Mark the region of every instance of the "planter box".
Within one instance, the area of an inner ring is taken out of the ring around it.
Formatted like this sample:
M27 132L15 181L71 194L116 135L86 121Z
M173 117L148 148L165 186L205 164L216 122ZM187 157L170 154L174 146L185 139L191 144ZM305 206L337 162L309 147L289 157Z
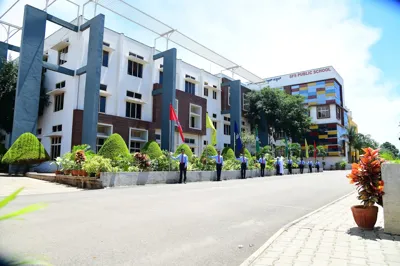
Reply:
M400 234L400 164L394 164L386 163L382 165L382 178L384 182L384 190L385 194L383 197L384 225L384 229L385 233Z
M31 178L47 181L52 182L63 184L75 187L86 189L102 189L103 187L102 183L99 179L95 178L88 177L72 176L64 175L60 175L41 173L34 173L30 172L25 175Z

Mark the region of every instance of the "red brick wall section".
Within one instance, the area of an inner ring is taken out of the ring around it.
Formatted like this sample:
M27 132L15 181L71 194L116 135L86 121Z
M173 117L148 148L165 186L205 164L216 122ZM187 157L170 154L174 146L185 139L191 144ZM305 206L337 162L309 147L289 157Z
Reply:
M148 140L155 140L155 128L151 122L122 117L104 114L99 114L99 123L101 123L113 125L113 133L119 133L125 141L129 148L129 140L130 128L148 129ZM83 114L83 110L79 110L75 109L73 113L73 121L72 142L72 146L81 144Z

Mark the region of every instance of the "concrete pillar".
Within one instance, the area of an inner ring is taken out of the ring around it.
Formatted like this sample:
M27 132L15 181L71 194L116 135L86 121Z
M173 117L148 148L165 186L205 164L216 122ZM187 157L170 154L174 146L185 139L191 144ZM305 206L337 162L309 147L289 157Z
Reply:
M384 182L384 190L385 194L383 197L384 225L384 229L385 233L398 234L400 235L400 164L394 164L386 163L382 165L382 178Z
M236 81L231 81L229 82L230 92L230 121L231 141L231 145L232 149L234 149L235 141L235 122L236 122L238 129L240 135L242 123L241 117L242 113L241 88L241 84L240 80L234 80ZM235 153L237 157L238 157L241 151L240 152L237 148Z
M102 60L103 46L104 24L105 16L101 14L89 21L90 27L89 41L88 48L88 55L86 69L86 79L84 103L82 134L82 144L86 144L90 145L92 150L95 150L96 145L97 133L98 115L101 72Z

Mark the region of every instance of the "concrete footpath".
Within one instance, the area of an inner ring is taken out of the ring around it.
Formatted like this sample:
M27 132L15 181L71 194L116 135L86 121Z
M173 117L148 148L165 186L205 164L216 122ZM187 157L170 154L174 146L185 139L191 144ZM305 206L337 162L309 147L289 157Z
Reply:
M359 202L356 198L356 192L342 198L335 202L324 207L289 224L280 230L272 237L258 250L240 266L292 265L314 265L318 266L331 265L344 266L349 265L389 265L391 266L400 265L400 236L385 234L383 231L383 209L379 206L378 220L374 231L366 231L359 229L355 223L350 210L351 206L359 204Z

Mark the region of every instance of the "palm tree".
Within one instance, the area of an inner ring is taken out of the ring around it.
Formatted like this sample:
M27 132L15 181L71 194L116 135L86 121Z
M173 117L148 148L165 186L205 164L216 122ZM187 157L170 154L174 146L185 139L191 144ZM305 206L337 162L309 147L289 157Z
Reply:
M351 126L346 127L346 129L347 133L342 135L342 136L347 138L348 139L349 149L349 162L352 163L353 161L352 152L352 148L354 148L357 146L358 138L357 128L356 127L351 125Z
M301 153L301 145L298 143L290 143L289 145L288 143L288 148L291 155L295 157L300 157Z

